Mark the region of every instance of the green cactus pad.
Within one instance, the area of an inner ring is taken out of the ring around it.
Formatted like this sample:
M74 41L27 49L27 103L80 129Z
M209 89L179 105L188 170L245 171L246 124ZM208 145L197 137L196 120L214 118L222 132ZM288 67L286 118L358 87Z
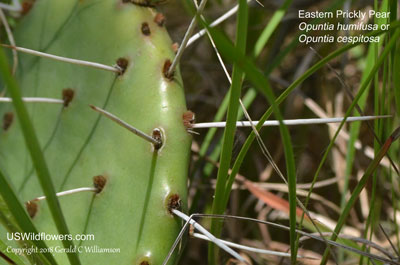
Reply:
M117 64L127 68L122 75L105 71L27 55L19 53L20 65L16 75L25 97L45 97L70 99L69 105L38 103L26 103L41 144L57 192L84 187L99 186L98 180L106 181L101 193L85 192L59 197L61 207L71 233L94 235L94 240L74 240L82 264L161 264L180 229L181 223L168 212L169 198L179 195L184 210L186 206L186 180L191 140L182 121L182 116L186 110L183 86L178 69L170 79L164 75L166 65L175 55L171 47L172 43L155 9L120 0L93 0L67 1L41 0L36 2L29 14L22 20L15 32L16 45L52 54L109 65ZM43 194L31 163L17 119L0 131L0 164L23 201L29 201ZM91 109L89 104L102 108L150 135L156 127L161 130L163 145L158 151L154 146ZM58 234L45 201L39 201L37 210L31 214L38 229L47 234ZM61 252L61 241L47 240L47 244L56 252ZM1 104L0 109L1 117L13 111L11 104ZM60 264L68 264L66 253L53 253ZM176 260L176 254L170 261Z

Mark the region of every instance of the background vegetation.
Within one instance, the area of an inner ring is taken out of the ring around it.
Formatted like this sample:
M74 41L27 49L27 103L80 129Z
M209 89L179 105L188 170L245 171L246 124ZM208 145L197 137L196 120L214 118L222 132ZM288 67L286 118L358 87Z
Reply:
M396 44L374 74L370 84L363 83L367 77L389 39L389 34L381 37L383 42L378 45L361 44L333 58L298 84L282 103L280 109L285 119L344 116L353 102L348 90L355 96L363 84L367 89L358 104L365 115L393 115L388 119L370 123L370 129L365 122L346 124L337 140L332 142L337 126L309 125L289 127L295 163L298 198L304 203L311 181L321 182L312 191L312 198L307 207L312 212L318 214L334 227L350 195L372 160L371 150L378 152L381 146L373 136L372 128L382 144L397 126L399 109L397 99L399 92ZM342 48L343 44L336 43L306 45L296 42L299 33L298 9L304 9L310 11L344 9L367 11L371 9L380 10L391 10L390 21L395 22L397 18L397 2L391 1L264 1L265 8L251 0L249 7L246 56L254 62L267 79L275 95L281 95L288 87L321 59ZM356 237L365 238L389 249L390 245L380 226L384 228L395 246L399 247L398 218L398 176L386 156L368 182L347 219L343 232ZM196 113L196 122L213 121L229 89L230 85L208 38L205 36L186 50L181 63L181 67L186 89L188 108ZM190 200L192 213L203 212L212 212L211 207L218 167L209 160L218 161L223 129L218 129L214 137L208 142L206 130L197 130L201 135L195 135L192 149L199 150L201 155L194 153L190 174ZM276 250L289 251L289 233L280 229L254 223L234 220L224 220L223 238ZM238 172L247 179L256 182L261 189L269 191L288 202L287 189L264 155L259 145L255 142L251 146ZM277 206L266 203L243 185L234 185L226 213L242 216L247 216L289 225L287 213L277 210ZM279 127L266 127L261 130L260 135L277 165L286 176L286 162ZM247 99L247 110L253 120L258 120L270 105L265 96L253 89L253 83L246 78L241 93L242 99ZM174 16L174 12L184 13L185 4L179 3L161 6L167 13L167 25L174 41L180 41L192 16ZM191 239L184 255L183 263L202 261L205 265L206 247L204 243ZM205 16L211 21L237 3L232 1L210 2L206 7ZM232 154L231 167L251 130L241 128L236 131ZM354 264L368 260L334 249L339 264ZM323 253L325 245L313 240L306 240L299 245L303 254L308 250L316 253ZM234 42L237 17L231 17L219 27ZM271 264L290 262L277 257L250 254L257 264L268 260ZM394 164L398 165L399 149L395 142L389 152ZM335 36L346 34L356 35L361 32L336 32L328 32ZM325 161L321 160L330 144L334 144ZM226 57L228 72L232 73L232 65ZM267 29L274 33L265 39ZM350 115L359 116L355 108ZM321 35L326 33L318 32L313 35ZM338 19L330 19L331 24ZM303 263L314 264L310 260ZM222 258L225 263L229 257ZM357 22L351 19L348 23Z

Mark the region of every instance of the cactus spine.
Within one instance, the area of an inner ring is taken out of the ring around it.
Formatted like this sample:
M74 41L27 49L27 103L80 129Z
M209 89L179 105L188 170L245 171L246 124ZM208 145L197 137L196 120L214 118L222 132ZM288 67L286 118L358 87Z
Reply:
M174 54L169 37L164 27L164 18L153 8L121 0L75 0L62 1L40 0L35 3L32 9L21 22L15 32L17 45L52 54L110 65L117 64L124 72L119 74L21 54L17 78L25 97L64 98L64 104L26 103L43 149L57 192L83 187L104 185L100 193L81 192L59 198L66 221L72 234L94 234L94 240L74 240L75 246L82 246L79 256L82 264L161 264L180 228L180 223L168 211L168 206L181 201L184 209L186 198L186 179L191 139L182 121L186 108L182 81L178 70L171 76L165 76ZM11 104L1 104L0 113L4 118L3 128L0 134L0 165L11 180L22 201L29 201L43 194L30 161L17 120L11 118L13 111ZM90 109L89 104L103 108L149 135L161 137L162 145L159 149ZM54 224L45 201L36 202L38 210L30 213L38 229L49 234L57 234ZM120 249L119 253L90 253L87 249ZM65 253L56 253L55 257L59 264L68 264ZM46 241L50 247L62 246L59 241Z

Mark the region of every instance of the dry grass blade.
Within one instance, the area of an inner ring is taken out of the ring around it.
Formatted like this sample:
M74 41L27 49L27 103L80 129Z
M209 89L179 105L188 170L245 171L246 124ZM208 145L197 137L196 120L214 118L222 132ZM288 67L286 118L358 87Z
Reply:
M257 248L247 246L220 239L221 241L222 242L231 247L251 252L269 255L284 257L291 257L290 253L282 252L275 251ZM193 237L209 241L209 238L201 234L197 233L193 233ZM297 255L297 258L302 259L307 259L316 260L319 258L304 256Z
M210 233L204 228L190 217L179 211L175 209L171 209L172 213L181 218L192 225L197 230L206 236L208 239L219 247L227 252L240 261L245 263L249 265L247 261L244 258L234 251L220 240Z
M398 250L395 245L394 245L392 241L388 235L385 230L380 223L379 226L380 228L387 240L390 244L390 245L396 254L398 258L400 258L400 254Z
M362 251L358 249L338 243L338 242L323 238L319 235L310 234L301 230L296 229L296 233L300 235L304 236L323 242L327 243L332 246L338 247L343 249L378 261L385 262L388 264L399 265L400 262L395 259L394 260L383 257L377 255ZM247 217L227 215L200 214L192 214L193 217L213 218L224 219L234 219L238 220L249 221L258 223L272 226L281 229L288 231L291 229L287 226L271 222Z

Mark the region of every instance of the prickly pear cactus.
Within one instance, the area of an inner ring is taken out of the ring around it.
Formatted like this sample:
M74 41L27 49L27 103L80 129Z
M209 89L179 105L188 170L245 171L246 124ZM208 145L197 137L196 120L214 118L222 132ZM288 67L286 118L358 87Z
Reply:
M17 71L17 78L25 97L63 98L65 104L26 103L40 141L57 192L84 187L104 185L100 193L85 192L59 197L61 207L71 233L94 235L94 240L74 240L75 246L82 246L79 257L83 264L161 264L180 229L181 223L168 212L168 204L181 200L184 209L186 197L186 179L191 139L184 126L182 117L186 110L183 86L178 69L172 77L165 74L174 55L169 37L164 26L164 19L153 7L122 0L38 0L15 30L16 44L20 46L52 54L109 65L118 65L124 72L119 74L23 54L19 54L20 65ZM43 194L37 179L16 118L11 104L1 104L0 113L4 118L0 136L0 164L18 192L21 200L27 202ZM89 104L103 108L148 134L161 133L162 145L159 149L90 109ZM45 201L36 202L37 207L28 207L34 222L40 231L49 234L58 234ZM54 253L59 264L68 264L66 253ZM48 246L60 249L61 241L47 241ZM101 252L108 249L117 253Z

